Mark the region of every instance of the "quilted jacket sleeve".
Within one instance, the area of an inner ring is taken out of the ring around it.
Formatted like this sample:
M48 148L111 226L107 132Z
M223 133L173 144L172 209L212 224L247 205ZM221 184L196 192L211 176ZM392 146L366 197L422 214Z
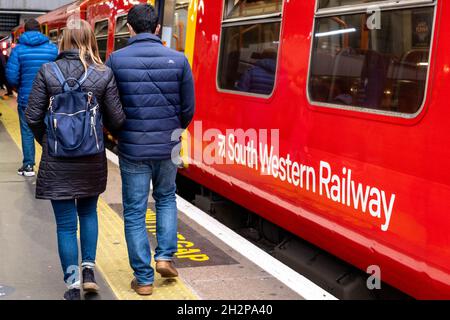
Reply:
M44 120L49 101L49 97L44 74L46 73L44 72L45 64L40 70L35 79L33 85L32 91L30 95L28 106L25 114L27 122L35 137L38 143L42 144L43 137L45 133L46 127Z
M195 110L195 100L194 83L191 68L186 58L185 63L182 82L181 85L181 124L183 129L186 129L189 125L193 118Z
M6 68L6 78L8 82L8 84L12 87L16 87L16 89L19 85L20 79L20 63L19 58L21 47L19 44L17 47L13 49L7 63Z
M104 95L103 97L104 123L106 127L113 135L117 135L118 131L123 125L126 119L121 102L115 78L113 72L108 67L107 74L108 80Z

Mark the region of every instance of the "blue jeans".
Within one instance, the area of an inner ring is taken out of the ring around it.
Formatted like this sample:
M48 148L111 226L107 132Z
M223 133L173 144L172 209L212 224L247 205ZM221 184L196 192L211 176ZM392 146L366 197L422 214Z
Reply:
M95 264L98 234L98 227L97 208L98 196L75 200L51 200L56 220L57 226L58 249L64 276L64 280L69 288L77 288L80 284L77 234L78 224L78 216L80 223L80 239L82 258L82 266L89 266L93 267Z
M26 106L19 105L18 110L20 126L22 146L23 158L23 165L26 166L28 165L33 166L35 165L35 147L34 136L26 121L25 114Z
M121 157L120 161L125 225L125 232L130 263L139 285L146 285L154 283L154 271L151 265L151 251L146 226L146 216L150 186L150 181L153 181L153 196L156 208L156 230L158 246L155 250L155 261L171 261L177 250L177 217L176 194L176 184L177 166L170 160L131 161Z

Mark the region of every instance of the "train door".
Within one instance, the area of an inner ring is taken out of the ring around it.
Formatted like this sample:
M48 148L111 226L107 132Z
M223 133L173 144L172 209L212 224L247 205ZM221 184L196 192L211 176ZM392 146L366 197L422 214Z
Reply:
M185 48L188 11L189 2L193 0L155 0L153 3L160 19L161 27L160 35L164 45L180 52L184 52ZM118 15L116 18L114 33L114 50L118 50L125 47L130 36L127 26L127 13Z
M166 46L178 51L183 52L185 51L187 22L188 14L189 0L165 0L160 2L160 15L162 24L161 37L163 42Z

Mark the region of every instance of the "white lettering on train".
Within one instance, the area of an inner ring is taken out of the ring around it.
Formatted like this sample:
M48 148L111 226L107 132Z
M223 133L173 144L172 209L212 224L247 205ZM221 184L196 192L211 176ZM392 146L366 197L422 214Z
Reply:
M374 186L367 185L356 180L351 169L345 167L336 171L327 161L320 161L318 165L318 172L314 166L294 161L289 153L284 157L279 156L273 145L269 145L266 139L258 145L256 132L249 131L241 132L246 138L240 137L239 132L235 131L224 136L218 136L218 150L216 154L220 154L222 159L225 158L227 164L238 164L260 172L261 175L266 175L326 198L333 202L352 208L377 220L382 231L388 231L391 222L396 196Z

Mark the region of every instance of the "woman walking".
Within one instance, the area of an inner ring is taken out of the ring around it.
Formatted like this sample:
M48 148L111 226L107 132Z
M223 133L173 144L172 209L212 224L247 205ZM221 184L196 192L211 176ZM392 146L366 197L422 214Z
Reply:
M110 69L103 65L92 28L85 20L70 21L64 31L60 46L60 52L55 65L47 64L42 67L35 79L26 114L27 121L36 139L42 146L42 156L37 179L36 198L50 200L54 211L57 227L58 249L64 276L68 288L63 297L67 300L77 300L81 298L80 287L86 292L98 292L98 287L94 274L98 234L97 205L99 195L105 191L107 178L107 163L104 148L97 143L98 154L73 157L59 156L56 152L51 139L51 147L48 141L53 129L57 128L57 120L46 121L46 116L57 96L78 84L77 91L88 93L89 103L93 96L97 102L104 126L113 133L120 129L125 120L125 115L123 111L113 73ZM82 278L80 274L77 235L78 217L80 226L81 262ZM61 84L65 78L70 87ZM91 122L91 136L95 128ZM87 130L85 127L72 129ZM59 101L67 101L71 99L59 99ZM96 129L94 138L98 139Z

